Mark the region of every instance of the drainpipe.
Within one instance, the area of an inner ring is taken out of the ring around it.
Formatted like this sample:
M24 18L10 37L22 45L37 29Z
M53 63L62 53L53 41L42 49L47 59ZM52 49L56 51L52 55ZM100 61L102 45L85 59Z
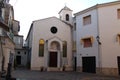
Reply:
M96 39L98 43L98 66L99 66L99 72L101 74L102 73L102 59L101 58L102 57L102 53L101 52L100 32L99 32L99 28L100 26L99 26L99 16L98 16L98 8L96 7L96 12L97 12L97 36L96 36ZM96 5L97 6L97 5Z

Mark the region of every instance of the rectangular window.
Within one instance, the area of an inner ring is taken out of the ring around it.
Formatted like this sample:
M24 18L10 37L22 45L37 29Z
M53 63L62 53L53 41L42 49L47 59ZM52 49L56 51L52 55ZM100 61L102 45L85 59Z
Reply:
M91 47L92 47L92 43L91 38L85 38L87 39L83 39L84 46L83 44L84 48Z
M120 43L120 34L117 34L116 41Z
M21 38L19 36L18 40L18 44L21 44Z
M67 57L67 42L65 40L63 43L63 57Z
M117 16L119 20L120 18L120 9L117 9Z
M91 15L90 15L83 17L83 25L86 25L91 24Z

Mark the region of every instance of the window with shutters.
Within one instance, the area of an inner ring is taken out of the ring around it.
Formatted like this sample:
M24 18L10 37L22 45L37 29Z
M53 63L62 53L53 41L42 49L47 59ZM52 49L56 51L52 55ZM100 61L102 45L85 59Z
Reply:
M83 43L85 44L83 44L84 48L91 47L92 47L92 43L91 38L85 38L87 39L83 39Z
M120 18L120 9L117 9L117 16L119 20Z
M91 15L90 15L83 17L83 25L86 25L91 24Z

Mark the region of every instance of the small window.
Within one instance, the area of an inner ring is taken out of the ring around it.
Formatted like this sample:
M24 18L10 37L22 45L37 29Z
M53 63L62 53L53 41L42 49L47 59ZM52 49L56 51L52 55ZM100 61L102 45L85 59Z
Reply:
M116 41L120 43L120 34L117 34L117 36Z
M120 9L118 9L117 12L118 19L120 19Z
M50 29L53 34L57 33L57 28L53 26L54 27L50 27L52 28Z
M39 56L42 57L44 56L44 40L42 38L39 42Z
M74 23L74 31L76 31L76 23Z
M23 53L26 55L26 52Z
M83 39L83 46L84 48L91 47L92 47L92 43L91 38L85 38L87 39Z
M63 57L67 57L67 42L65 41L63 41Z
M83 17L83 25L86 25L91 24L91 15L90 15Z
M17 53L20 54L19 50Z
M66 14L66 21L69 21L69 14Z

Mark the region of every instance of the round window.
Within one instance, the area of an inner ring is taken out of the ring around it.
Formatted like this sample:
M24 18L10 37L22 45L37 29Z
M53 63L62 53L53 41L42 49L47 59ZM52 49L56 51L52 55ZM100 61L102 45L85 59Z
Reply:
M53 34L57 33L57 28L55 27L51 27L51 31Z

